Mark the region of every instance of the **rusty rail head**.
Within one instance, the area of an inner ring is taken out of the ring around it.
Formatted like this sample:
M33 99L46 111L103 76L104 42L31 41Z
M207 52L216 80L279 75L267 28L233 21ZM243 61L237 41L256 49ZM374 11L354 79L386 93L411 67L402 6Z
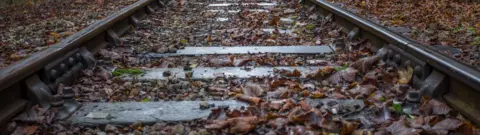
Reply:
M137 11L145 7L155 0L141 0L111 15L103 19L98 21L93 24L70 36L58 43L50 47L45 50L35 53L29 57L23 60L17 62L5 68L0 70L0 91L7 88L13 84L18 82L40 70L46 65L51 62L61 57L65 54L77 48L81 47L82 44L90 40L96 36L104 32L116 23L122 20L127 18Z

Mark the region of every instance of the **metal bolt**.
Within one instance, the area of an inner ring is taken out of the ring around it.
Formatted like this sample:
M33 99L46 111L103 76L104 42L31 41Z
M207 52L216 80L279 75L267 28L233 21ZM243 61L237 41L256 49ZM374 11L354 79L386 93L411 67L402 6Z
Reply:
M406 60L404 63L405 68L406 67L410 67L411 65L411 61L410 60Z
M75 56L76 61L81 61L81 54L80 53L76 53Z
M407 101L410 102L415 103L419 103L421 99L421 97L420 92L416 91L409 91L407 95Z
M396 64L400 64L401 62L401 58L400 54L396 54L394 58L395 58L395 62Z
M64 101L63 101L61 96L57 94L58 95L53 95L51 98L50 105L53 107L59 107L63 106Z
M414 70L414 74L418 77L422 77L423 76L422 69L420 66L415 66Z
M61 64L60 65L60 71L63 72L67 71L67 66L63 63Z
M71 68L75 63L75 59L72 57L71 56L68 60L68 63Z
M62 90L63 94L62 98L63 96L63 99L72 99L74 96L74 92L71 87L64 87L63 92Z
M56 78L58 74L58 72L54 69L53 68L50 72L50 76L53 78Z
M388 59L392 59L394 57L394 53L393 50L389 50L388 53Z

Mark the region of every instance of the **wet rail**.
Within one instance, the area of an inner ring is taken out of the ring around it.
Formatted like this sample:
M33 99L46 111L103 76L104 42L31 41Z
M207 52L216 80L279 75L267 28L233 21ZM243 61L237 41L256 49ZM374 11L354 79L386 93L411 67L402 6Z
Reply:
M141 21L149 16L172 6L178 6L183 4L174 5L175 1L153 0L141 0L65 39L51 47L24 60L15 63L0 71L0 125L4 125L10 121L19 114L29 109L32 105L37 104L46 108L56 107L56 102L67 103L73 98L71 93L61 93L69 96L58 97L57 88L61 85L73 85L84 69L94 68L99 65L106 64L105 60L100 60L95 57L107 46L123 46L125 41L122 37L141 25ZM397 67L413 67L413 75L408 83L422 95L431 97L447 103L473 123L480 124L480 103L478 98L480 94L480 72L390 30L322 0L304 0L298 3L292 3L290 9L302 4L310 12L318 13L323 23L333 23L341 27L345 40L349 42L367 38L372 47L367 48L390 66ZM121 79L138 81L159 80L168 80L174 78L197 80L214 79L218 77L218 73L225 73L236 78L245 78L258 77L275 78L274 73L282 72L290 79L314 83L304 79L319 76L318 71L327 69L332 70L319 63L328 63L333 59L319 62L314 60L328 58L337 59L335 55L353 47L339 44L335 41L328 45L321 46L316 43L312 46L292 45L287 46L268 39L256 45L249 44L214 47L210 46L189 46L177 47L173 50L156 50L157 52L138 53L136 57L152 59L173 59L178 66L147 69L140 77L126 77ZM158 103L152 102L139 105L135 103L122 103L110 105L101 102L88 104L81 107L81 111L75 112L79 107L67 108L69 113L59 117L66 118L75 113L69 121L82 125L97 125L113 123L122 124L129 124L137 120L152 124L160 120L191 120L209 116L211 112L202 110L195 110L191 112L175 111L152 115L155 119L145 116L137 116L114 120L97 120L89 118L96 117L103 117L104 114L91 114L87 112L105 110L120 117L128 117L136 112L118 113L119 108L128 108L132 110L148 108L174 108L178 110L197 107L198 102L192 101L173 102L169 101L163 101ZM245 12L242 8L225 10L221 7L253 6L257 9L246 9L250 12L269 12L268 7L277 3L252 1L251 5L248 0L239 4L234 0L218 1L200 1L192 3L182 5L204 5L209 2L209 12L223 12L233 14ZM277 38L284 36L288 39L294 33L287 28L280 30L276 27L260 29L258 33L269 33ZM281 58L295 57L307 62L300 64L290 64L288 59L276 63L273 68L264 61ZM228 100L226 101L210 101L218 106L229 104L231 108L239 108L246 104ZM228 29L209 30L207 35L200 35L207 38L208 42L212 42L211 35L217 34L228 33ZM214 59L223 55L230 55L231 62L212 62L207 59ZM214 21L221 23L234 17L230 15L224 17L215 17ZM196 67L191 63L181 63L186 58L200 61ZM239 96L239 100L245 100L249 103L259 104L250 97ZM273 22L296 23L290 18L280 18ZM224 89L207 87L213 94L217 94ZM312 106L319 102L330 102L326 101L305 100ZM251 61L256 61L256 65L252 67L242 66ZM115 73L117 67L107 68L106 71ZM267 53L252 60L251 55ZM351 100L344 100L341 104L350 105ZM289 13L282 12L287 15L298 11L287 9ZM140 68L152 61L148 62L136 65ZM237 63L234 59L248 59ZM350 72L349 68L337 72ZM245 87L256 87L246 83ZM211 63L201 63L207 60ZM184 85L171 87L185 87ZM264 45L269 42L273 45ZM206 33L202 31L197 33Z

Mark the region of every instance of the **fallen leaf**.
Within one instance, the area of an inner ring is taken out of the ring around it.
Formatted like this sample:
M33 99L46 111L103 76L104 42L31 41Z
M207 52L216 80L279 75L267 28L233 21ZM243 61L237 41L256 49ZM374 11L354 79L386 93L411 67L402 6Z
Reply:
M409 66L408 65L407 69L398 70L398 75L399 79L398 83L401 84L407 84L411 81L413 74L413 68Z
M377 63L380 59L380 56L374 55L376 56L373 56L362 58L356 61L349 66L352 67L360 71L361 72L368 72L368 70L372 68L373 65Z
M36 130L37 132L38 126L26 126L25 128L24 126L25 134L26 135L31 135L35 134Z
M263 95L265 91L260 85L253 83L247 82L249 83L247 83L242 87L242 91L244 95L253 97L257 97Z
M218 67L233 66L233 61L231 59L227 59L213 58L215 59L211 59L210 58L209 63L213 65L211 66Z
M280 17L275 15L276 16L273 16L269 23L270 26L278 26L279 23L281 18Z
M237 96L237 100L238 100L242 101L247 102L254 105L259 105L259 104L262 100L261 98L248 96L246 95L239 95L241 96Z
M96 0L96 1L98 5L98 6L102 6L104 2L104 0Z
M309 74L308 73L307 78L309 78L320 79L329 75L335 71L335 69L329 66L325 66L325 67L318 69L315 73Z
M445 134L445 135L449 133L449 131L453 131L456 130L462 126L463 124L460 120L453 118L447 118L439 122L434 126L430 128L424 128L425 131L430 134L437 134L441 135Z
M325 96L325 94L319 91L316 91L311 94L311 98L315 99L318 98L324 98Z
M358 124L351 122L346 121L342 121L342 127L340 133L340 135L349 135L353 133L355 129L356 131Z
M452 109L446 104L442 102L435 99L432 99L428 101L420 106L420 110L423 114L428 115L445 115L449 114L454 113L454 110Z
M306 122L306 121L308 118L308 114L309 112L304 110L304 109L301 108L303 107L295 107L297 108L293 108L292 112L291 110L288 116L288 119L290 123L298 124L302 124L302 123Z
M281 69L276 72L284 76L289 77L300 77L302 75L300 71L297 69L295 69L292 71L284 69Z
M270 126L274 129L278 129L284 127L284 125L285 125L288 123L287 119L283 118L276 118L274 119L269 121L268 124Z
M358 86L354 88L350 90L349 89L349 93L358 97L361 97L366 98L370 95L376 90L376 87L370 84L366 85L356 85Z
M418 129L411 128L406 125L406 121L404 117L403 116L400 120L395 122L386 128L387 131L394 135L419 135L422 130Z
M350 67L346 69L336 72L329 77L328 76L328 81L333 84L338 84L344 81L351 82L355 80L356 75L358 71L355 69Z

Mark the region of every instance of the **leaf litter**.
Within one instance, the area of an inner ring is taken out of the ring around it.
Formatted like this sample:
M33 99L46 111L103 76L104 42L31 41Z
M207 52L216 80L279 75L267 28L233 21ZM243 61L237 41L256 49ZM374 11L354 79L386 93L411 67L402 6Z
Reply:
M412 75L411 67L401 68L388 66L374 52L349 50L323 55L261 54L235 55L214 55L154 58L137 56L150 52L173 52L185 46L236 45L264 44L267 39L275 40L275 45L292 45L307 44L314 45L318 37L325 43L333 43L333 38L345 38L344 34L333 32L340 29L328 23L321 28L325 29L311 33L300 32L293 35L279 32L282 27L291 28L295 31L309 31L310 26L317 30L314 20L309 20L311 13L304 7L297 7L295 2L279 2L282 8L269 10L273 12L279 10L278 14L269 21L270 14L243 11L230 16L234 21L225 24L211 23L211 18L221 15L202 12L203 7L187 2L173 1L172 8L154 14L141 22L140 27L123 37L124 44L106 49L95 57L104 62L93 69L86 69L72 87L79 102L110 102L133 101L141 102L154 101L176 101L189 100L200 101L233 99L250 103L248 107L233 109L221 106L211 108L207 101L203 106L212 111L209 118L182 122L158 122L153 125L138 123L126 126L109 124L103 127L76 127L58 122L49 124L37 123L35 129L25 123L19 122L13 129L41 134L75 134L79 133L96 134L187 134L191 135L224 134L356 134L436 134L453 133L474 134L479 132L478 128L466 120L443 102L433 99L422 98L420 103L410 103L405 100L406 92L415 90L409 86ZM110 63L124 70L121 74L137 73L137 69L161 67L166 68L177 67L290 66L323 66L310 74L300 70L279 70L275 77L228 78L224 77L204 80L196 80L169 78L165 80L137 81L128 81L122 80L108 69L104 63ZM278 17L283 18L288 17L293 14L298 22L293 27L278 21ZM412 104L416 104L419 113L408 114L402 110ZM346 44L354 44L358 48L368 48L369 41L354 41ZM271 27L275 30L271 33L258 32L264 27ZM299 79L299 74L306 75L307 79ZM298 9L286 12L285 7ZM214 34L211 30L225 29ZM209 34L194 37L204 32ZM115 52L119 57L111 58ZM297 15L297 11L306 11ZM242 30L232 28L250 28Z

